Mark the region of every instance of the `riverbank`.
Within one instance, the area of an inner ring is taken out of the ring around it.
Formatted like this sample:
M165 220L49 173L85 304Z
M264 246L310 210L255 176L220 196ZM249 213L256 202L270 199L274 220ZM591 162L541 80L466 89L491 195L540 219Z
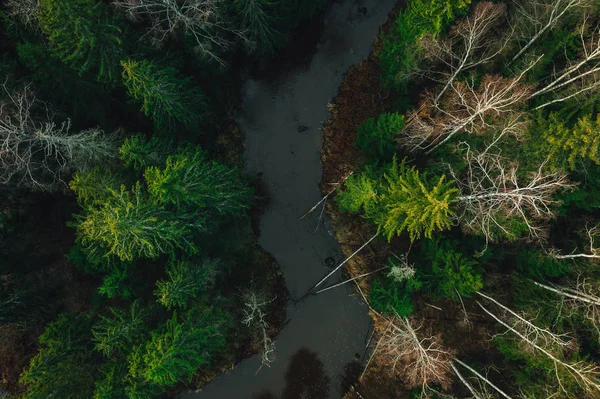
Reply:
M384 25L380 29L372 51L367 59L351 67L345 75L337 95L329 106L331 117L323 125L323 148L321 152L323 175L320 188L323 195L327 194L348 175L362 166L365 162L364 156L355 145L356 128L365 121L382 113L396 111L394 105L398 95L382 86L379 56L382 46L382 38L388 31L396 16L403 6L403 2L398 2ZM421 331L435 333L443 331L446 345L465 357L478 358L482 353L496 356L489 340L489 320L472 314L478 313L474 303L467 303L464 310L460 304L445 300L435 300L416 293L414 300L414 317L421 322ZM373 321L374 329L369 341L366 363L368 367L360 371L358 380L345 395L343 399L409 399L412 392L397 378L389 374L389 367L369 358L381 335L390 324L372 311L368 312ZM340 212L332 194L326 203L326 210L336 236L345 257L349 257L376 233L376 228L358 216ZM389 256L405 253L410 250L410 243L406 237L394 237L389 244L383 239L375 240L348 261L343 269L347 278L353 278L376 271L386 265ZM356 280L355 290L365 300L368 296L374 275ZM451 389L465 396L469 395L460 384L454 384ZM465 314L469 314L471 318L465 323Z

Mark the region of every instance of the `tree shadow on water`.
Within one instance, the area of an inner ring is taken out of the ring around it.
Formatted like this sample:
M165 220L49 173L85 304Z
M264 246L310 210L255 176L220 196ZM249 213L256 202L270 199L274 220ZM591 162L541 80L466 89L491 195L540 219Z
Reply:
M305 348L301 348L291 359L285 375L286 385L279 399L327 399L329 396L329 384L330 380L326 374L323 363L318 359L317 354ZM264 391L253 396L253 399L278 399L275 395L267 391Z

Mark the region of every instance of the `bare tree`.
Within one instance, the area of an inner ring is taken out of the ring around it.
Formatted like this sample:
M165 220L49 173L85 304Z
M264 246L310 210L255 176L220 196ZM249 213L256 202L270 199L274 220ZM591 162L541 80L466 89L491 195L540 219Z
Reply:
M6 0L5 4L8 10L7 15L18 19L27 27L34 30L39 30L40 26L38 16L40 9L40 0Z
M599 287L591 283L586 279L579 276L577 280L572 287L562 286L550 286L534 281L535 285L558 295L562 298L561 304L561 308L566 308L568 311L581 313L592 325L600 337L600 297L596 295L599 291Z
M513 399L494 384L485 376L481 374L470 366L456 357L451 364L453 369L461 381L469 390L473 395L475 399L490 399L494 398L493 394L488 391L487 387L490 387L499 394L506 399ZM460 372L454 363L455 362L462 366L475 375L478 387L478 389L475 389Z
M551 256L558 259L572 259L581 258L596 259L600 259L600 249L595 248L594 240L600 233L599 225L589 229L586 225L586 234L589 240L589 244L588 253L580 253L574 252L570 254L565 255L561 254L555 249L549 251Z
M580 48L581 57L576 60L570 61L566 67L552 75L544 85L532 94L532 98L541 95L553 93L558 94L558 97L539 105L536 109L542 108L558 102L562 102L574 97L594 90L600 86L600 25L595 26L591 31L588 26L589 16L585 16L579 28Z
M390 373L405 381L409 387L422 387L422 397L426 397L428 392L432 390L432 385L439 384L446 390L451 383L449 372L451 368L450 361L453 355L452 351L442 348L440 334L423 338L419 337L418 332L421 326L414 327L410 319L396 315L390 322L389 328L385 331L378 345L376 356L381 364L387 366Z
M198 50L206 56L224 65L224 60L220 57L219 52L230 47L232 43L221 34L225 31L232 33L243 40L248 41L243 32L235 29L226 22L220 9L224 0L113 0L114 5L125 12L130 19L135 21L140 20L146 21L149 25L147 34L152 38L155 45L160 46L169 38L181 32L192 36L195 40Z
M443 87L435 97L436 104L460 74L489 62L504 48L504 42L492 39L493 29L499 25L506 13L506 6L486 1L476 5L470 15L454 25L447 37L443 38L428 35L420 40L420 47L424 50L425 58L424 65L434 65L435 67L425 71L425 74L442 83ZM438 63L443 65L445 71L439 71Z
M268 333L269 326L266 319L267 315L267 307L274 300L265 300L263 296L258 294L253 289L243 294L244 304L244 317L242 323L253 330L255 334L256 344L262 348L261 359L261 367L256 371L265 366L270 367L274 360L275 350L275 345Z
M511 61L513 62L521 56L545 33L558 25L560 21L564 16L587 6L588 0L524 0L522 1L514 1L517 11L515 14L515 31L518 33L516 37L525 43Z
M584 361L569 361L565 359L565 351L574 348L573 342L565 341L564 337L547 329L539 327L525 317L518 314L494 299L478 291L477 294L491 301L502 309L503 314L496 314L477 301L483 311L503 326L516 337L523 346L523 350L530 350L548 357L553 363L555 368L554 373L560 390L568 395L564 383L564 378L568 375L578 384L588 397L598 397L600 393L600 366Z
M476 84L474 79L464 82L454 82L450 83L451 92L445 95L441 102L437 102L431 93L426 93L418 109L410 112L405 129L400 135L398 143L411 151L425 150L427 155L459 133L482 134L495 126L491 119L501 119L511 116L531 95L531 87L519 82L540 58L533 62L515 78L504 78L500 76L485 76L480 84Z
M0 103L0 183L5 184L11 183L43 190L52 190L65 183L63 176L76 170L84 169L103 160L119 157L115 135L106 135L99 129L90 129L75 133L70 133L70 124L68 120L58 124L54 120L54 116L46 104L38 100L29 85L14 93L3 86L7 98Z
M552 198L558 190L572 188L565 175L559 172L548 173L544 171L544 163L539 167L537 171L532 173L527 182L523 184L519 181L517 164L511 164L501 156L487 153L476 155L472 155L467 144L467 155L468 167L465 179L459 178L451 171L458 184L462 194L456 198L463 210L458 216L459 223L469 230L483 234L487 241L493 240L496 230L508 237L515 236L506 226L505 221L516 217L527 225L531 238L539 238L543 236L544 230L542 222L554 216L550 207L557 202Z

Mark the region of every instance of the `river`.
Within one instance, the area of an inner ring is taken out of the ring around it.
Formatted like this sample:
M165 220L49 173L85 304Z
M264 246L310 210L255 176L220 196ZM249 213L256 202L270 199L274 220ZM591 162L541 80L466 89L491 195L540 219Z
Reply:
M327 105L335 96L345 71L352 65L367 57L380 27L395 4L395 0L340 0L330 5L325 13L323 29L309 62L281 73L275 78L248 79L244 87L241 111L237 119L245 134L245 156L246 172L252 175L260 174L271 200L260 221L259 244L274 256L282 267L291 298L299 298L331 269L325 260L332 257L337 264L342 260L341 251L326 217L316 231L318 212L303 220L298 218L320 200L321 194L318 188L322 173L320 154L322 143L321 125L329 116ZM372 326L365 305L357 298L351 284L297 302L290 300L287 311L288 322L276 338L276 359L270 368L260 368L260 354L238 363L233 370L218 377L199 392L182 394L181 399L318 399L341 398L344 371L364 360L365 346ZM342 275L336 274L329 283L339 280Z

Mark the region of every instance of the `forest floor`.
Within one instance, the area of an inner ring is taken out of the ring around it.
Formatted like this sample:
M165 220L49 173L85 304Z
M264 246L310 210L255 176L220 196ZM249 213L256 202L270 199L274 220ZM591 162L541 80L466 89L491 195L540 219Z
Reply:
M323 167L323 176L320 189L326 195L349 175L364 163L364 157L354 144L357 126L370 118L392 110L395 97L393 92L383 87L380 76L379 53L382 47L381 37L388 31L402 5L400 1L381 30L369 58L351 67L346 74L336 97L329 106L332 116L323 126L324 141L321 156ZM460 304L445 300L432 301L432 299L416 296L414 318L421 326L420 332L424 334L443 334L444 343L462 357L476 360L483 353L493 357L489 333L489 320L476 315L475 302L465 303L466 313ZM410 397L410 391L398 376L390 374L387 369L375 360L370 362L357 383L352 386L343 399L401 399ZM330 196L326 204L326 209L345 256L349 256L367 241L376 233L376 229L361 218L354 215L340 213L336 204ZM410 242L404 237L395 237L389 244L383 240L375 240L355 256L346 264L345 271L349 279L385 266L389 256L402 254L410 250ZM371 310L370 314L374 321L374 332L370 341L371 354L381 334L387 327L389 323ZM370 277L357 280L357 294L368 298ZM454 389L464 393L461 386L456 384Z

